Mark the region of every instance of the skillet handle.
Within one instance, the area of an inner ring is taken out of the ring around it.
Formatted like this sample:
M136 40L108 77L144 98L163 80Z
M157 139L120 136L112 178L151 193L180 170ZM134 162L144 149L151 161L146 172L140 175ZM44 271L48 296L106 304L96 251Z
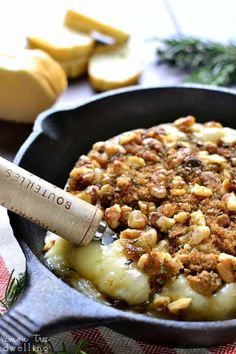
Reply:
M39 331L40 327L39 325L30 319L25 315L13 308L4 315L0 320L0 353L7 353L13 352L15 348L20 346L23 348L25 342L35 334Z

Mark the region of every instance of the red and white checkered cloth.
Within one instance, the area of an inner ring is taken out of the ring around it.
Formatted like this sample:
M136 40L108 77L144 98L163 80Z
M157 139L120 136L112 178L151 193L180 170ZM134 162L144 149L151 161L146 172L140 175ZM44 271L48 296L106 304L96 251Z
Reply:
M236 354L236 343L223 346L207 348L200 348L186 349L162 347L148 344L128 338L109 329L104 327L98 327L64 332L48 338L55 351L62 350L62 345L64 344L68 352L73 353L80 340L88 340L88 347L85 349L86 353L101 354L186 354ZM8 218L5 210L0 206L0 299L3 299L4 293L11 270L14 269L18 272L22 272L25 268L24 257L20 249L13 236L8 222Z

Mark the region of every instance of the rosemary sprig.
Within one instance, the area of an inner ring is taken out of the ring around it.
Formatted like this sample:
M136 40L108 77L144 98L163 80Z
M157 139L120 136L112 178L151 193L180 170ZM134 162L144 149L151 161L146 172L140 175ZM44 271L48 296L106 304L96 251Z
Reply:
M25 281L25 275L21 273L18 279L13 276L14 272L14 270L12 270L11 274L10 274L6 289L5 291L4 298L0 300L0 304L6 309L8 310L16 301L22 292L24 287Z
M162 40L162 46L157 51L160 62L165 62L176 66L182 69L186 69L192 72L187 78L186 81L207 84L219 85L220 86L235 84L236 82L236 45L232 43L226 45L216 42L181 36L181 37L166 39Z

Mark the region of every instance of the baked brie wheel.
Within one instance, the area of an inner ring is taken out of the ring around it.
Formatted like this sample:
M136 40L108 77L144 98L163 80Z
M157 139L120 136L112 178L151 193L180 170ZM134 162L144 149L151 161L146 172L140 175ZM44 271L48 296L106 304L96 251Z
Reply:
M130 309L158 317L186 320L221 320L236 317L236 130L224 127L218 122L196 123L193 115L177 119L171 124L163 124L147 129L140 129L124 133L107 141L95 143L89 153L81 156L70 174L67 186L68 192L92 204L97 205L104 211L104 219L119 236L118 240L109 245L102 245L97 240L84 247L78 247L53 234L46 236L45 253L48 264L71 284L89 296L122 308Z

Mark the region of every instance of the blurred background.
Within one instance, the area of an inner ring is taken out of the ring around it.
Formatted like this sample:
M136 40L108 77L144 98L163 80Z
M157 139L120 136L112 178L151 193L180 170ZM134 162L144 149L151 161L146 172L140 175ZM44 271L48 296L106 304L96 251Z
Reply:
M85 6L95 5L95 14L122 28L126 29L131 35L129 41L140 49L143 66L142 74L139 83L144 85L161 84L167 84L181 82L185 74L182 70L177 69L173 66L165 65L157 65L158 57L155 50L162 44L154 38L159 40L178 36L192 36L203 39L208 39L225 43L236 40L235 12L236 8L235 0L206 0L191 0L142 0L138 1L126 0L101 0L97 1L87 0ZM49 34L53 29L55 24L62 23L67 9L82 2L78 0L73 1L61 0L9 0L0 2L0 51L9 51L23 48L26 44L25 36L36 29L44 28ZM56 106L66 105L88 97L95 93L85 80L80 78L75 82L70 83L69 91L64 92L57 102Z

